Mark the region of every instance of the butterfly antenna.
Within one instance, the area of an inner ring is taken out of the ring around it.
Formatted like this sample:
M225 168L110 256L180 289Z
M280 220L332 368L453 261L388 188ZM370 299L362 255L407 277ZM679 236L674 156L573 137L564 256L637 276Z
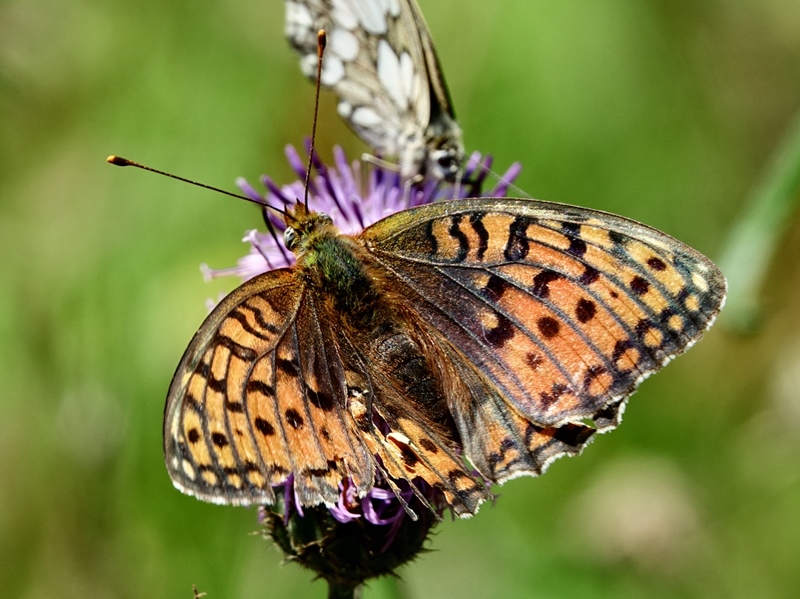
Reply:
M531 199L532 197L529 193L518 186L512 182L506 182L509 189L513 189L518 193L521 198ZM503 180L496 172L492 171L492 175L493 174L498 177L499 180Z
M310 149L305 182L304 201L306 212L308 211L308 204L309 186L312 163L315 147L315 141L320 92L322 68L322 60L327 41L327 37L324 29L319 29L317 37L317 51L318 57L315 98L315 102Z
M503 182L510 189L514 190L519 193L521 198L525 198L530 199L531 195L527 192L512 182L510 181L506 181L500 173L490 168L485 168L486 172L491 175L495 177L499 182Z
M230 192L223 189L208 185L186 178L153 168L119 156L111 155L106 158L108 163L122 167L131 166L158 174L226 195L256 204L264 208L273 210L283 215L287 214L285 211L270 205L263 201L260 201L254 198Z

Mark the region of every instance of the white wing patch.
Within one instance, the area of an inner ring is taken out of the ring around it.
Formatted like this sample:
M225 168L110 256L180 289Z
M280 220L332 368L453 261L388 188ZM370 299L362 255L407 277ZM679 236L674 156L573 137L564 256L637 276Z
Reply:
M337 107L337 110L340 116L347 121L351 121L351 116L353 112L353 108L351 104L345 101L340 101Z
M357 58L359 46L357 37L351 32L345 29L339 28L333 31L328 38L329 42L328 49L344 61L351 62Z
M354 30L359 24L359 20L350 2L343 0L333 0L332 3L331 20L339 26L343 27L350 30Z
M343 61L339 58L335 56L331 56L330 59L325 60L321 75L321 82L323 86L331 87L335 85L345 77L345 67ZM316 63L312 66L316 71Z
M286 1L286 14L285 35L290 39L298 39L304 37L313 27L314 21L308 8L302 4L290 1Z
M362 0L353 4L358 4L358 16L360 25L367 32L376 36L381 36L386 34L388 30L388 24L386 18L386 10L383 2L379 1Z
M378 41L377 71L379 80L383 85L389 95L399 109L404 110L408 107L408 96L405 92L405 88L401 72L400 61L386 40L382 39ZM414 68L410 63L410 56L402 54L410 68Z
M360 107L351 113L351 120L356 124L363 127L374 127L380 124L382 120L380 116L372 109L368 107Z
M415 96L420 93L420 89L422 83L418 73L415 72L411 56L407 53L403 53L400 60L400 80L402 84L407 103L410 104Z

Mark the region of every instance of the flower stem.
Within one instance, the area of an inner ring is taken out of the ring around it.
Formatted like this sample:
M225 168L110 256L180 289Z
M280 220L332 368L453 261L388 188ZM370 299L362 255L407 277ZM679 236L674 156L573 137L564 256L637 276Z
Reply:
M721 268L728 278L730 289L727 305L722 320L729 328L739 332L746 332L755 326L759 312L759 295L775 251L800 200L798 193L800 186L800 112L789 127L784 139L774 155L761 180L751 194L750 204L732 231L720 262Z
M328 581L329 586L328 599L361 599L362 596L363 584L349 583L344 582Z

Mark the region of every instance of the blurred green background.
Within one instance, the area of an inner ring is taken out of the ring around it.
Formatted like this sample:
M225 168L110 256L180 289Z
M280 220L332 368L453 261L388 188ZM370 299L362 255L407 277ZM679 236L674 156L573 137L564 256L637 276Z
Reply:
M255 182L264 171L284 183L292 177L282 151L309 133L313 94L284 38L281 0L104 1L6 0L0 4L0 409L0 588L4 596L30 598L190 597L193 582L212 599L236 597L324 597L326 586L295 565L279 566L280 554L256 535L256 510L205 505L174 490L162 463L161 424L166 389L183 350L206 313L205 300L236 286L234 279L203 283L198 265L229 266L246 250L239 238L261 220L253 206L138 171L113 168L103 161L111 152L229 189L240 174ZM748 336L732 332L722 320L698 346L641 387L619 431L598 440L580 458L560 461L543 478L514 480L475 519L441 524L426 555L401 571L402 582L375 581L364 597L631 597L795 597L800 581L800 220L789 210L765 232L781 234L761 295L761 318ZM420 0L444 65L468 149L494 153L498 170L519 159L525 166L517 184L532 196L617 212L661 228L717 260L800 106L800 4L795 0L492 0ZM332 98L325 95L318 142L324 158L336 142L356 156L365 149L339 120Z

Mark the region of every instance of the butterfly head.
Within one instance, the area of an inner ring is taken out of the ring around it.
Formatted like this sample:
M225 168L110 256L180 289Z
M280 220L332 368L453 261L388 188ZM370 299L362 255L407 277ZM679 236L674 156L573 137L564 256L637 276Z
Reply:
M323 236L329 236L338 234L338 230L333 223L331 217L324 213L311 211L298 201L293 210L287 211L284 217L286 228L284 232L284 241L286 248L298 256L306 252L316 239Z

